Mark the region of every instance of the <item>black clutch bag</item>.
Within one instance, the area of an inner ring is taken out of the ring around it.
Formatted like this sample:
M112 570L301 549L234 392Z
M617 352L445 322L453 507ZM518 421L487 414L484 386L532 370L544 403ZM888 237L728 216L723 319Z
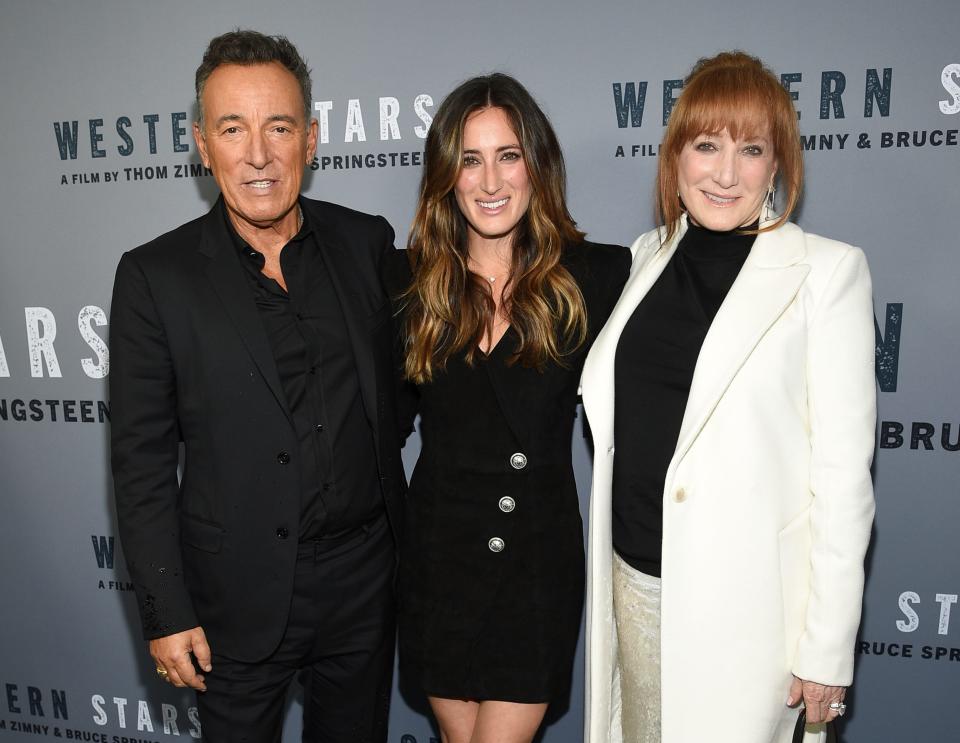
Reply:
M805 709L801 708L795 727L793 737L793 743L803 743L805 731L806 723ZM839 743L839 739L836 723L832 721L825 724L826 738L827 743Z

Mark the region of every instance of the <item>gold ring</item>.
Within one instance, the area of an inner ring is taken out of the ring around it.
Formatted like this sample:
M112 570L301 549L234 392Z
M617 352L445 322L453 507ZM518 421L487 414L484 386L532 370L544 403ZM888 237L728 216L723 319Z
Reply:
M166 679L168 676L168 671L165 669L161 667L157 667L156 672L161 678Z

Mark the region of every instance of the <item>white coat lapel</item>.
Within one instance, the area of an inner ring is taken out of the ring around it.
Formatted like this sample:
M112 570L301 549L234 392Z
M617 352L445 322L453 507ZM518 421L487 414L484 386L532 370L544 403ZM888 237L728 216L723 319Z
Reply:
M809 266L799 263L805 255L805 243L803 233L797 226L787 223L774 231L758 235L750 254L716 315L703 343L697 362L672 464L671 471L689 449L734 377L767 331L792 302L809 271Z
M684 222L679 233L667 244L660 247L660 239L657 231L646 233L637 239L632 248L634 255L630 275L619 299L605 325L594 341L584 366L581 389L584 405L590 424L596 446L608 446L612 444L614 369L616 352L622 330L637 306L663 271L675 249L686 226Z

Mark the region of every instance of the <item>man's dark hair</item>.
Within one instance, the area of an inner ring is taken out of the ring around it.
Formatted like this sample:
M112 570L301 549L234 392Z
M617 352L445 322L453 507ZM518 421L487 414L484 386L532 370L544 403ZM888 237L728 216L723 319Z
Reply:
M225 64L253 65L260 64L279 63L294 75L300 87L304 104L305 122L309 122L311 115L311 85L310 70L296 48L286 37L278 35L269 36L256 31L238 29L213 38L209 43L195 77L196 96L199 113L199 121L202 128L204 113L201 98L206 81L216 68Z

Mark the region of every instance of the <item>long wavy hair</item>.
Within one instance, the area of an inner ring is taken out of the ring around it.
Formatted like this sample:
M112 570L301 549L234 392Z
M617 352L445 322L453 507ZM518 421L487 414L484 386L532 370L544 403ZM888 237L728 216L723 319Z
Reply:
M686 79L684 87L673 108L659 152L656 206L659 222L666 227L665 242L676 234L679 219L684 210L678 192L678 161L683 148L702 133L716 134L726 129L733 139L769 133L777 163L777 178L785 195L783 212L775 220L757 231L764 232L776 229L790 218L800 198L803 181L803 162L797 114L789 94L774 74L757 58L741 51L729 51L698 60Z
M586 340L587 322L584 301L576 282L560 261L565 246L583 241L584 234L578 230L565 204L565 166L559 142L547 118L526 89L512 77L502 74L471 78L452 91L440 105L427 135L418 204L408 242L408 253L414 280L400 298L406 314L404 371L407 378L417 383L427 382L456 354L463 352L469 365L478 359L480 342L494 327L496 308L489 283L468 270L468 224L457 204L454 189L463 165L463 140L465 124L470 114L488 108L502 108L519 140L532 191L528 209L513 230L510 273L504 285L501 310L519 337L519 346L508 362L541 369L549 362L564 364L566 357Z

